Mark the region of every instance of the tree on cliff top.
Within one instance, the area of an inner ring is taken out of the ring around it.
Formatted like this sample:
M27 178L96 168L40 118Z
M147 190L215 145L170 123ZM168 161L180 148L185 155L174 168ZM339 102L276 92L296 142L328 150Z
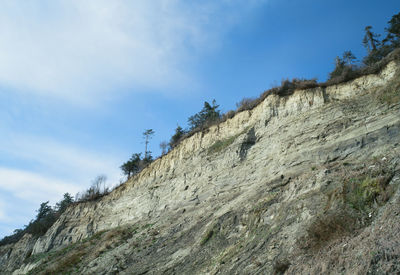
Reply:
M120 167L125 175L129 178L140 171L141 157L141 153L136 153L132 155L131 158Z
M400 13L394 15L388 23L389 24L388 28L385 29L388 34L384 40L384 42L389 42L393 45L399 47L400 45Z
M335 68L329 75L329 79L333 79L334 78L343 76L352 72L355 66L356 57L355 57L351 51L345 51L342 56L340 59L340 57L336 57L335 62Z
M171 138L169 144L170 148L174 148L179 142L181 139L186 133L181 126L178 125L173 136Z
M206 101L204 102L204 106L202 110L196 114L190 117L189 116L188 122L190 130L192 131L196 129L200 129L206 127L219 120L221 116L219 108L219 105L217 105L215 100L213 100L211 105Z
M60 202L56 203L56 208L58 212L63 213L69 205L70 205L74 202L73 198L69 193L65 193L63 196L63 198Z
M147 129L147 131L146 129L144 133L143 131L143 137L145 140L145 148L144 159L148 159L149 158L148 154L152 152L150 152L148 151L148 147L149 141L152 137L154 134L155 133L153 129Z

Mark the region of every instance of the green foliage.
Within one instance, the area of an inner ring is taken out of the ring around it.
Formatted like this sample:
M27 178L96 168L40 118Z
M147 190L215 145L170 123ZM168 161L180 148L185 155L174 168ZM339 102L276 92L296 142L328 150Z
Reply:
M43 263L28 272L27 274L70 274L71 269L75 268L81 261L85 255L82 245L74 243L60 250L37 254L31 257L29 261L34 263L39 261L43 261ZM56 265L51 265L51 261L55 259L59 259Z
M65 193L63 196L63 200L62 200L56 204L56 208L59 213L63 213L69 205L71 205L73 202L74 201L72 196L68 193Z
M185 136L186 132L178 125L173 136L171 138L169 144L170 147L173 148L178 145L181 139Z
M51 207L51 206L47 205L49 204L49 201L43 203L41 203L40 207L37 211L38 213L36 217L36 220L40 220L43 219L49 215L53 211Z
M211 154L219 152L225 148L232 144L239 135L234 135L236 136L232 136L223 140L216 141L208 150L208 154Z
M30 221L28 225L25 225L23 229L16 229L12 235L4 237L0 242L0 246L17 242L27 233L32 234L35 238L44 235L47 231L54 223L57 219L73 201L72 197L69 193L65 193L63 199L55 205L57 206L53 208L49 205L49 201L41 203L39 208L35 219Z
M370 210L374 202L377 202L376 199L383 190L379 183L378 179L369 177L362 179L351 179L350 183L353 189L346 197L347 202L355 209L360 211L365 212Z
M40 236L44 235L47 231L54 223L58 217L59 213L51 208L52 207L48 205L49 201L42 203L37 211L38 213L35 220L31 221L28 225L25 230L25 233L29 233L35 236Z
M0 240L0 246L6 245L9 244L18 242L23 236L25 234L25 230L21 229L17 229L15 230L14 230L13 234L9 236L5 236L4 238Z
M151 151L147 151L147 152L146 156L142 159L141 157L141 153L136 153L131 156L131 158L120 167L123 172L127 177L129 179L133 176L137 174L143 169L151 163L153 162L153 158L151 154Z
M380 102L385 103L389 105L394 104L400 102L400 75L399 73L393 78L394 80L393 81L381 89L378 93L378 98Z
M128 161L126 162L120 167L125 175L126 175L128 179L132 176L136 174L140 171L141 155L141 153L134 153Z
M188 122L190 131L192 131L196 129L202 129L218 121L221 117L220 111L218 109L219 105L216 105L216 101L214 99L211 106L207 101L206 101L202 110L198 113L190 117L189 116Z
M154 133L153 129L148 129L143 132L143 137L145 140L145 147L144 160L145 158L147 162L148 161L150 160L149 155L151 153L148 149L149 140L151 139L155 132ZM151 158L151 160L150 163L152 160Z
M385 39L384 38L384 42L388 42L398 47L400 43L400 13L398 13L393 16L389 22L388 21L389 26L390 27L386 28L386 32L388 33Z
M370 51L368 55L364 57L363 62L365 65L370 66L371 66L375 64L380 61L391 52L392 52L394 48L393 45L383 45L378 48L374 50Z
M365 27L365 35L363 39L363 43L364 45L367 49L369 53L373 51L376 51L378 46L380 45L380 40L379 42L378 37L381 35L376 34L371 31L372 27L373 26L369 26Z
M146 156L144 157L140 163L140 170L147 166L148 165L153 162L153 158L151 154L151 151L148 151Z
M76 196L76 201L79 202L92 201L102 197L108 194L109 190L105 185L107 178L105 175L98 175L92 182L91 186L86 191L82 193L78 193Z
M376 34L371 31L372 27L368 25L365 29L365 37L364 35L363 43L367 50L369 54L363 59L363 63L368 66L370 66L380 61L381 60L396 48L400 47L400 12L392 17L392 19L388 22L389 26L385 30L387 34L386 38L381 41L378 39L380 35Z
M36 219L31 221L24 229L19 229L15 231L14 235L10 236L9 240L18 241L26 233L31 234L36 237L44 235L47 231L54 223L58 217L60 213L53 209L48 205L48 201L41 204L39 209L37 211ZM5 240L6 238L1 241Z
M240 102L236 103L237 111L240 112L246 110L250 110L254 108L259 102L255 99L257 98L243 98Z
M355 64L356 58L351 51L345 51L342 56L342 58L338 57L336 57L335 62L335 68L329 75L329 79L332 79L340 77L347 78L347 76L351 75L354 70L356 68Z

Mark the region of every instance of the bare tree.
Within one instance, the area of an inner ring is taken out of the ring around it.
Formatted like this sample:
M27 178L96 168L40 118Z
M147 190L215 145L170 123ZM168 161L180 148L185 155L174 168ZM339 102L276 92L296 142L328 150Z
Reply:
M103 174L102 175L98 175L92 182L92 187L96 193L100 193L98 194L105 192L106 189L105 184L107 180L107 176Z
M162 155L165 155L167 150L168 144L166 141L162 141L164 142L161 142L159 146L160 146L160 148L162 151Z

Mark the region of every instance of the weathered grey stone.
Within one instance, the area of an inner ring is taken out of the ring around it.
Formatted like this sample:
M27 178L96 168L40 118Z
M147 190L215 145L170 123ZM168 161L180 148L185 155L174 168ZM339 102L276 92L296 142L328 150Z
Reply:
M399 179L400 112L398 103L391 106L377 101L376 94L398 76L400 65L392 61L379 75L365 76L350 82L325 88L299 90L287 97L269 96L253 110L241 112L225 122L187 138L175 149L155 161L147 168L107 196L98 201L79 204L69 208L48 231L44 236L36 240L27 235L17 244L0 247L0 261L4 275L18 269L15 274L25 273L43 263L22 262L30 250L33 255L59 250L71 244L81 247L79 242L99 232L106 231L99 239L82 243L82 252L89 244L94 246L71 272L86 274L266 274L282 270L293 274L297 272L316 273L315 269L300 265L318 257L301 248L310 227L324 217L335 218L344 206L341 194L345 177L376 159L385 157L394 174L390 182L397 190ZM384 225L382 218L390 208L392 217L398 221L398 203L399 192L395 192L388 204L377 207L374 216L357 218L357 230L372 230L374 223ZM235 141L218 152L210 153L208 149L216 142L236 136ZM344 272L350 273L359 269L347 267ZM345 231L343 236L349 236L356 233ZM132 226L140 228L127 234ZM350 219L354 213L346 208L348 214Z

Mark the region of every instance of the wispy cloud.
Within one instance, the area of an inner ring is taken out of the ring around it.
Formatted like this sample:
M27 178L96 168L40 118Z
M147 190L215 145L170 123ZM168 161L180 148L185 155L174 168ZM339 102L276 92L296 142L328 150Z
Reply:
M247 12L266 0L223 0L219 1L149 0L85 0L5 0L0 2L0 97L2 101L0 115L0 223L0 229L26 222L41 202L49 200L54 203L66 192L74 193L86 189L94 177L100 174L107 175L109 184L117 184L121 176L119 167L126 156L121 157L115 152L105 152L99 144L93 146L92 152L83 141L70 141L61 133L74 131L72 120L63 129L64 115L57 116L59 110L68 114L80 110L82 115L86 114L88 104L102 102L110 97L124 95L120 93L158 90L163 93L180 90L186 87L193 86L196 80L192 73L195 64L208 53L218 50L225 34L243 18ZM12 216L17 208L19 218ZM58 120L51 121L54 114ZM97 135L88 131L87 135ZM84 108L75 108L76 104Z
M11 227L18 227L28 223L30 219L34 218L34 212L41 202L49 201L53 205L62 198L62 194L68 192L73 195L87 189L95 177L100 174L105 174L108 178L107 184L111 186L119 182L121 176L118 166L120 161L113 156L92 152L80 147L57 142L47 137L36 137L10 134L0 137L0 235L9 233Z
M103 174L107 175L111 184L117 183L120 177L119 164L121 160L114 155L109 155L106 153L92 152L77 145L72 145L55 141L54 139L44 136L32 136L15 133L9 133L4 137L0 139L0 151L3 156L9 159L14 159L19 167L25 167L25 170L60 178L68 179L76 184L86 186L96 175Z
M4 208L5 210L5 204L2 202L0 202L0 221L3 221L5 217L5 213Z
M68 192L72 193L79 191L79 186L76 184L55 178L46 177L39 174L22 170L11 169L0 167L0 189L11 193L17 198L33 202L41 202L49 200L53 202L61 196L59 195Z
M0 44L0 85L21 91L48 96L60 97L76 102L87 102L95 96L100 97L110 96L117 91L129 88L165 88L172 85L176 86L188 82L191 78L187 68L191 56L217 47L222 33L231 27L245 10L249 9L261 1L249 0L202 1L201 4L178 0L135 1L119 0L110 1L106 0L65 0L23 1L5 0L0 3L0 36L2 40Z
M74 195L78 192L86 190L97 175L104 174L108 177L107 185L112 186L118 183L121 177L119 166L121 161L117 156L105 153L93 152L79 145L73 145L57 141L47 136L34 136L10 131L6 132L4 128L0 130L4 133L0 137L0 236L12 232L11 228L18 228L27 223L34 217L34 212L42 202L49 201L53 205L62 198L63 194L67 192Z

